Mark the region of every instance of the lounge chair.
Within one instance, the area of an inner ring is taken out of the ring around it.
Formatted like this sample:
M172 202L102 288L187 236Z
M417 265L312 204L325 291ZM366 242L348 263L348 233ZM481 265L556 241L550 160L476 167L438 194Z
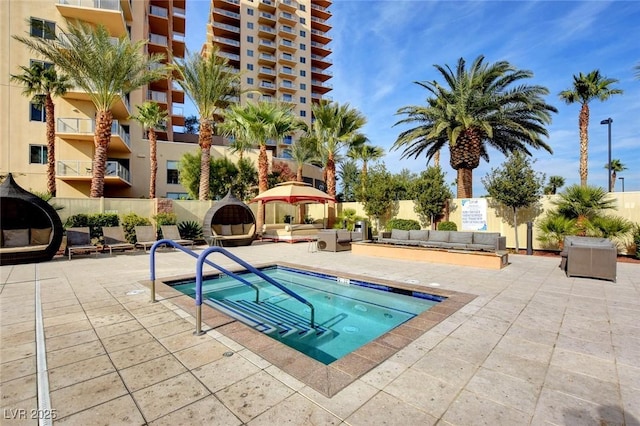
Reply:
M67 241L66 248L69 260L71 260L73 254L80 252L85 253L98 253L98 247L91 244L91 239L89 227L73 227L66 230Z
M103 247L109 250L110 255L112 255L113 250L135 250L135 245L128 242L125 237L124 230L119 226L106 226L102 228L104 240L104 245Z
M178 244L183 245L190 245L191 248L193 248L194 242L193 240L185 239L182 238L176 225L161 225L162 234L164 239L168 239Z
M142 247L146 251L148 246L149 248L157 241L156 236L156 232L153 226L147 225L143 226L135 226L136 242L134 247Z

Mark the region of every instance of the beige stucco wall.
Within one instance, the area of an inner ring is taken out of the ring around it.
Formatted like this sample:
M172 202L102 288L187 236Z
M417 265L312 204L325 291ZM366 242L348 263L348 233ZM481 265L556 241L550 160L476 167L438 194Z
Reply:
M155 200L141 199L99 199L77 198L55 198L52 203L65 207L59 213L63 221L70 215L80 213L116 212L121 215L132 212L151 219L155 212ZM176 214L179 222L189 220L201 222L209 208L214 205L215 201L173 200L173 210ZM611 212L635 223L640 223L640 192L626 192L624 193L612 193L611 196L616 199L617 210ZM526 221L532 221L534 225L533 234L535 249L543 248L537 241L537 232L535 224L552 206L551 202L552 196L546 196L541 199L540 208L535 216L525 210L520 214L518 230L519 248L526 248ZM515 247L515 231L508 221L498 216L495 209L491 208L489 200L487 211L487 231L498 232L507 237L507 247ZM266 218L266 223L281 223L285 214L289 214L298 217L298 207L281 203L268 203L265 210ZM413 209L413 201L407 200L399 202L396 218L419 220ZM307 208L307 215L315 219L322 219L327 217L327 207L321 204L309 204ZM453 199L450 218L461 230L462 224L460 199ZM338 215L343 209L350 208L355 209L358 215L367 217L360 203L339 203L336 209ZM256 215L257 209L257 204L253 203L248 205Z

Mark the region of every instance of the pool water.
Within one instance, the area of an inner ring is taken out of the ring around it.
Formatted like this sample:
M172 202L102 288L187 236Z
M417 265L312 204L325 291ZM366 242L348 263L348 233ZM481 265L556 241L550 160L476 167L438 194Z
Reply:
M309 301L315 308L315 328L310 327L311 308L250 272L241 273L242 277L259 288L259 302L256 304L256 290L228 276L220 275L203 281L203 302L226 313L249 326L327 365L379 337L445 299L425 293L410 292L383 285L279 266L273 266L260 270L282 285ZM195 281L173 283L172 287L195 298Z

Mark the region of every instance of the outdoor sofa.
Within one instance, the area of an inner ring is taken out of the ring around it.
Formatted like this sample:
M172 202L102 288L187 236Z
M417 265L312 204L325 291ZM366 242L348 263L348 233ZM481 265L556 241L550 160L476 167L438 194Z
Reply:
M616 281L617 267L617 247L612 241L606 238L574 236L568 236L564 238L564 244L562 252L560 253L562 258L560 266L566 273L567 277L585 277L602 279Z
M279 223L277 224L264 224L262 228L262 239L270 239L276 241L285 241L290 242L316 240L318 236L318 232L323 228L323 223L305 224L293 224Z
M500 252L506 250L506 237L502 236L498 233L477 231L452 231L430 230L405 230L393 229L389 232L383 232L378 241L382 243L440 249L469 250L474 251Z
M351 242L360 241L364 238L362 232L353 232L342 229L323 229L318 232L317 245L318 250L335 252L351 250Z
M250 245L255 237L255 223L240 223L238 224L213 224L210 226L211 232L211 236L205 237L208 241L210 245L214 245L229 246L233 247L237 246Z

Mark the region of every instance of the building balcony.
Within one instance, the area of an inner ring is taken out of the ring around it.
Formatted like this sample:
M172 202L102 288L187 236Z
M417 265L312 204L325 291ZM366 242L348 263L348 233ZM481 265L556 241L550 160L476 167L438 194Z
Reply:
M273 27L266 25L260 25L258 28L258 34L260 37L264 37L268 39L275 39L276 35L276 31Z
M325 55L311 54L312 63L312 67L322 68L326 68L332 65L332 61L329 57Z
M296 78L297 78L297 76L294 70L290 68L282 67L280 68L279 68L278 72L281 77Z
M168 18L169 14L168 9L166 8L154 5L150 5L149 10L149 12L150 16L154 16L162 18Z
M260 87L261 91L265 91L271 93L275 93L276 91L276 86L274 83L267 81L261 81L259 85L259 89Z
M81 118L57 118L56 136L67 141L87 141L94 142L96 119ZM130 134L119 124L118 120L113 120L111 130L111 140L109 146L109 152L131 152Z
M214 8L213 11L214 21L224 23L232 25L238 25L240 21L241 15L238 13L220 8Z
M290 40L286 39L280 39L280 40L278 44L280 48L284 51L291 52L296 52L297 50L297 44Z
M184 39L184 35L181 35L177 33L174 33L174 38L171 43L172 49L172 55L177 58L184 58L186 51L186 47Z
M132 113L128 95L121 95L119 99L115 101L112 107L111 111L115 119L127 119ZM78 87L71 87L65 94L63 98L67 100L77 100L81 101L92 102L89 93Z
M311 25L312 31L314 30L318 30L324 32L325 32L329 31L332 27L328 22L326 19L324 19L317 17L312 16L311 19Z
M128 36L128 33L125 18L128 15L126 19L131 20L131 5L126 2L129 0L58 0L56 7L59 13L65 18L70 21L79 20L95 25L101 24L105 26L111 35L117 37ZM121 5L125 1L125 9Z
M297 10L298 10L299 6L298 2L294 0L279 0L278 3L278 7L283 10L289 11L289 12L293 13Z
M161 104L167 104L168 101L166 92L156 91L152 90L148 90L146 99L149 100L154 101Z
M240 41L229 38L223 37L214 37L213 39L214 43L220 46L220 47L225 46L240 48Z
M271 13L275 12L276 8L276 4L275 0L259 0L258 8L261 10Z
M212 3L214 7L219 7L231 10L239 10L240 0L213 0Z
M332 40L328 33L328 32L323 31L315 29L311 29L311 37L312 43L317 42L317 43L325 45L331 42Z
M322 56L327 56L331 54L331 50L328 46L327 44L314 41L311 41L311 49L312 55L314 54Z
M278 63L280 63L286 65L294 66L297 64L295 56L287 53L283 53L278 56Z
M186 10L183 8L178 7L174 6L173 9L174 17L178 16L181 17L185 17L186 19Z
M278 15L278 22L286 25L290 25L293 26L297 24L298 20L297 16L294 14L287 12L280 12Z
M225 58L233 62L233 61L238 62L240 61L240 55L238 54L227 52L222 51L218 51L217 54L217 56Z
M312 91L315 93L325 94L333 89L332 85L318 80L312 80Z
M294 39L298 36L297 35L296 31L291 27L290 26L280 25L278 28L278 35L282 37L286 37L290 39Z
M274 25L276 20L276 18L274 14L266 12L261 11L258 16L258 22L261 24L265 24Z
M78 181L91 182L94 161L68 160L60 160L56 162L56 178L66 181ZM105 186L131 186L131 182L130 171L117 161L106 161L106 167L104 181Z
M290 93L294 93L298 90L296 84L289 81L282 81L284 82L280 82L278 86L281 91Z
M316 79L321 81L325 81L331 78L332 78L333 74L332 71L313 66L311 69L312 75L312 79Z
M240 33L240 29L238 26L230 25L218 22L213 22L211 26L213 28L213 32L215 36L229 36L229 35L237 37Z
M261 53L258 57L258 63L261 64L266 64L275 65L276 61L276 56L272 54L266 53Z
M317 17L324 19L329 19L332 15L328 7L314 3L312 3L311 6L311 15Z
M260 67L260 70L259 68L258 72L259 77L275 77L276 75L276 73L274 69L273 68L265 67Z
M275 52L277 45L274 41L265 39L260 39L258 47L259 50L269 52Z

